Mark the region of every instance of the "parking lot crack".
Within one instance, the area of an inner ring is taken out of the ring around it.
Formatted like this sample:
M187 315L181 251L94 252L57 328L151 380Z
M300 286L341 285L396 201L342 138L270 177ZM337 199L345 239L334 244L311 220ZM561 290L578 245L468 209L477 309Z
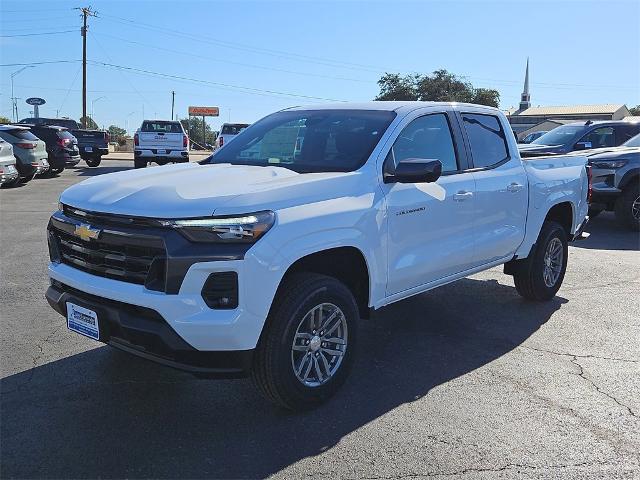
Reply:
M578 357L574 355L570 361L579 369L578 375L583 379L589 383L595 388L597 392L607 397L612 400L621 407L627 410L628 413L632 416L638 418L638 414L632 410L629 406L622 402L617 398L609 393L603 390L590 378L586 375L583 367L578 361Z
M640 363L640 360L614 357L602 356L590 354L580 355L572 353L564 352L558 352L549 350L526 346L521 345L519 348L550 354L552 355L563 356L571 358L597 359L615 361L630 363Z

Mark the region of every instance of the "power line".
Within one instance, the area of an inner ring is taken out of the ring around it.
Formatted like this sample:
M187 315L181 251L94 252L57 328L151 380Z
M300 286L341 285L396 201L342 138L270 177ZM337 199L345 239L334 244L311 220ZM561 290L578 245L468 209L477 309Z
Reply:
M340 80L365 83L375 83L375 80L370 80L333 76L303 72L278 68L239 62L235 61L209 57L189 52L175 50L131 40L115 36L108 34L92 32L92 35L112 38L118 40L128 43L155 49L161 51L173 53L204 59L209 61L229 64L253 68L291 74L308 76L316 78L324 78L334 80Z
M308 99L317 100L342 102L346 100L321 97L271 90L255 88L210 81L153 71L126 66L91 60L91 64L120 69L137 73L178 80L187 81L243 91L247 93L275 95Z
M46 32L32 33L25 34L5 35L0 35L1 38L24 37L37 36L50 35L63 34L68 33L77 32L77 30L67 30L63 31Z
M60 63L72 63L81 62L81 60L56 60L54 61L41 61L37 62L19 63L0 64L0 67L25 66L32 65L59 64Z
M235 42L230 42L217 39L211 37L199 36L182 32L165 27L159 26L115 16L101 14L100 18L105 19L123 24L128 24L137 28L167 32L173 35L189 39L237 50L245 51L278 57L292 59L309 63L314 63L337 68L343 68L357 70L366 70L379 73L388 70L379 67L335 60L325 58L306 55L245 45Z

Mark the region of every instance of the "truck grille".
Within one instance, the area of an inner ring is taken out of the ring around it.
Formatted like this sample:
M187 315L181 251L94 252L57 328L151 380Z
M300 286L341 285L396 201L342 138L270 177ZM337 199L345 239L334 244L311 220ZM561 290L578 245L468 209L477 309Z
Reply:
M56 244L58 260L62 263L95 275L136 284L145 284L149 272L154 262L154 276L160 275L164 276L164 261L166 253L162 240L146 237L135 238L135 243L130 236L121 236L106 231L99 240L84 240L66 231L56 228L51 228L51 240ZM153 278L154 285L158 285L157 279ZM52 250L52 258L55 256Z

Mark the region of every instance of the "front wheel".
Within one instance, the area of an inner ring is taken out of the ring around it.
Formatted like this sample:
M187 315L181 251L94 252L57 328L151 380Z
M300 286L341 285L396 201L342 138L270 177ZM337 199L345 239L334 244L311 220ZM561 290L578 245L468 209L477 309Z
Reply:
M528 258L519 261L514 272L514 278L515 286L519 294L525 298L540 301L552 299L559 289L565 276L568 254L568 245L567 234L561 225L553 221L548 221L544 223L534 248Z
M101 161L101 156L92 156L94 157L89 157L85 158L85 160L86 164L90 167L96 167L100 165Z
M347 287L335 278L313 273L292 274L281 286L275 299L254 357L252 378L259 391L268 399L277 405L290 410L305 410L318 405L332 396L346 379L354 357L357 336L358 310L354 297Z
M622 226L630 229L634 231L640 231L640 184L626 186L621 195L617 200L615 206L615 216L618 223Z

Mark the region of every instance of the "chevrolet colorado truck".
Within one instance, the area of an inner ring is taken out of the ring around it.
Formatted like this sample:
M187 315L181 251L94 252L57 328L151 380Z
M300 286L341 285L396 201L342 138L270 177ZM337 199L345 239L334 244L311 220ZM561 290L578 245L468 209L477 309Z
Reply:
M567 265L568 243L580 237L587 218L590 183L584 156L521 159L506 117L498 109L467 104L419 102L372 102L285 109L256 122L205 161L107 174L90 178L65 190L48 226L50 286L45 297L72 330L130 353L202 376L251 376L259 390L270 400L288 409L307 409L329 398L345 380L356 353L360 318L368 318L371 311L498 265L515 278L516 291L525 298L542 301L551 299L561 286Z
M79 153L81 157L89 167L96 167L100 165L101 161L101 157L108 154L109 132L98 130L82 129L81 125L74 120L67 118L47 118L39 117L37 118L27 118L20 121L19 124L30 124L38 126L44 125L49 126L58 126L67 128L70 132L77 140Z
M182 163L189 161L189 139L180 121L152 120L144 120L141 126L134 135L134 168L145 168L150 162L154 162L160 165L164 165L169 162Z

